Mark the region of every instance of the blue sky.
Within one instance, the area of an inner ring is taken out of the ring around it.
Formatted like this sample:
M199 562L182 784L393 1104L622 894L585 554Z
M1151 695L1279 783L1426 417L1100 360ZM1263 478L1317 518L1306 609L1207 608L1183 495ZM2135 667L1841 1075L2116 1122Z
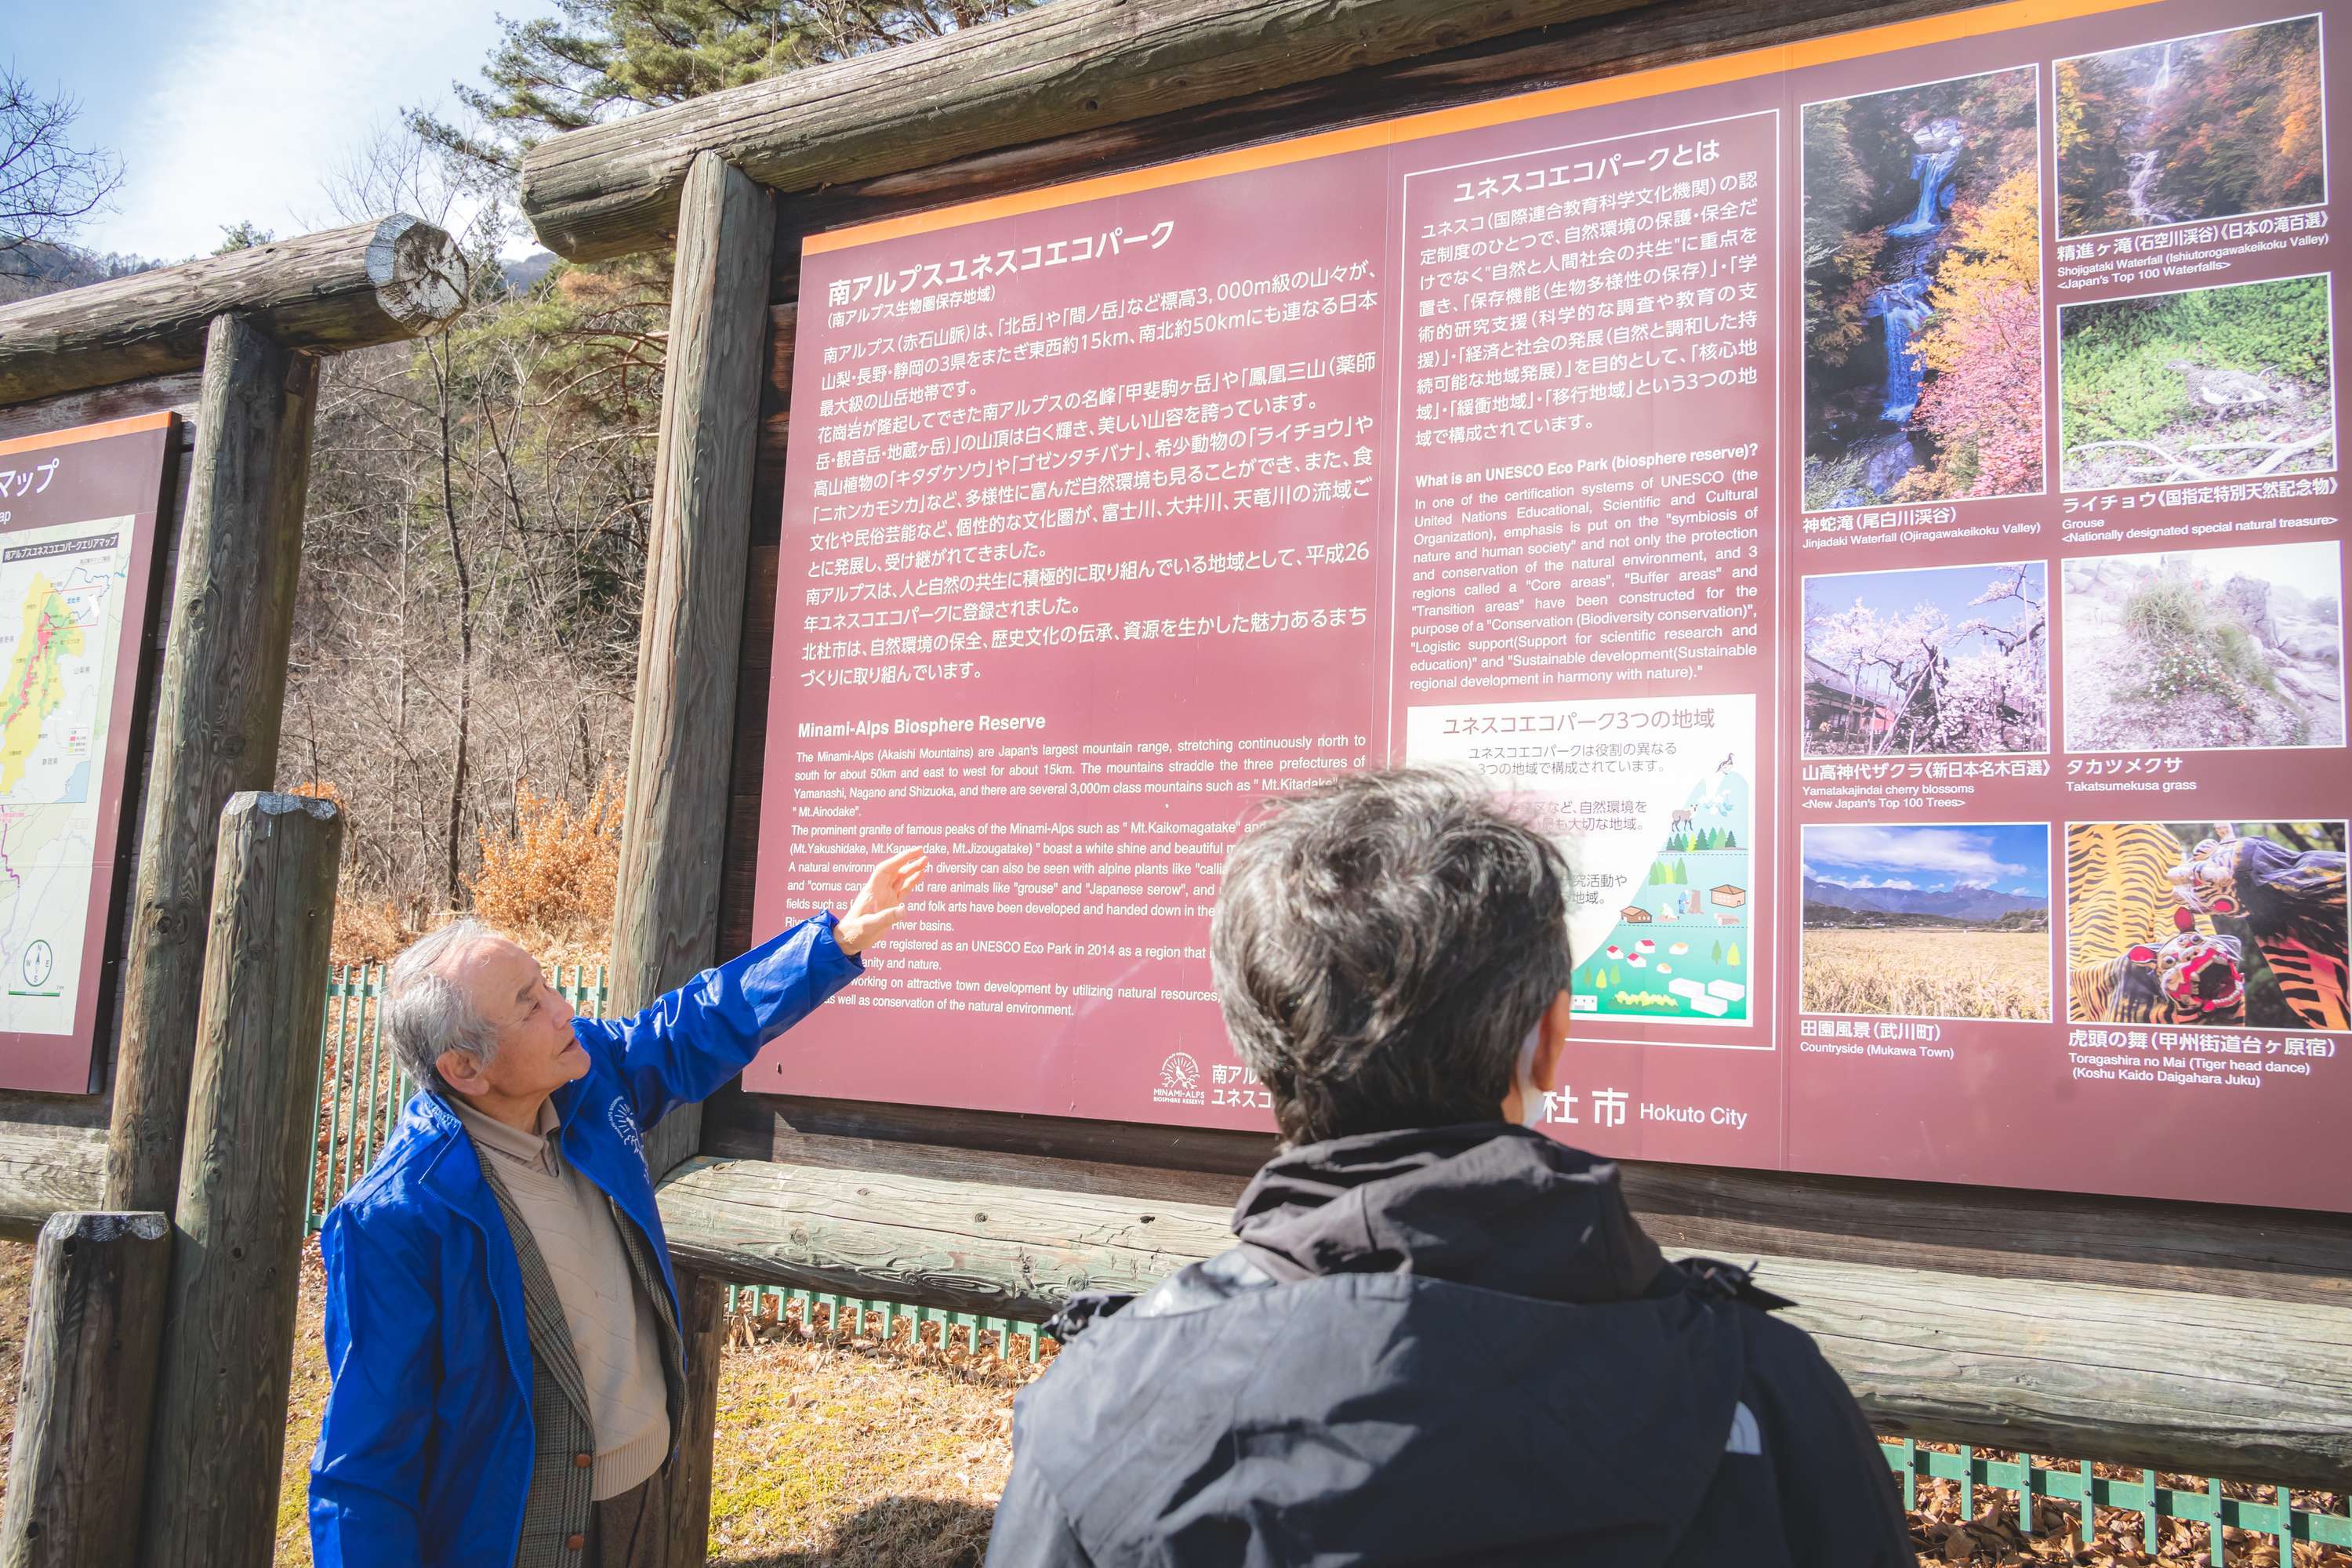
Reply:
M2045 825L2005 825L1944 827L1893 827L1834 825L1806 826L1802 837L1803 870L1807 876L1855 887L1886 887L1943 891L1960 887L1990 887L1999 891L2047 898L2050 830Z
M117 151L127 165L115 212L98 216L79 236L85 247L175 260L212 250L224 226L248 219L284 237L338 223L328 186L339 166L394 123L403 106L447 106L452 80L472 81L499 37L498 16L526 18L553 12L552 0L16 0L0 32L0 52L42 92L62 88L84 106L74 137Z
M1924 602L1938 607L1954 626L1971 618L1982 618L2002 626L2012 625L2029 612L2014 598L1975 607L1969 602L1991 584L2005 568L1969 566L1808 577L1804 585L1806 619L1848 610L1858 598L1883 616L1904 616ZM2047 605L2046 566L2034 563L2025 586L2039 603ZM1981 640L1974 637L1950 645L1953 653L1967 651Z

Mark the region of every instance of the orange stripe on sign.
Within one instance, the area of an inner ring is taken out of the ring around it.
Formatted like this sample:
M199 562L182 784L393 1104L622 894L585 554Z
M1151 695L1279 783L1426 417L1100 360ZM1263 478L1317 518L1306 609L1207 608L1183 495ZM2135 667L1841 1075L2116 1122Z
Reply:
M162 427L173 417L169 410L154 413L0 441L0 455L58 446L66 446Z
M2153 4L2157 0L2010 0L2001 4L1664 67L1384 121L1030 190L811 235L803 240L803 255L814 255L984 221L1254 170L1643 98Z

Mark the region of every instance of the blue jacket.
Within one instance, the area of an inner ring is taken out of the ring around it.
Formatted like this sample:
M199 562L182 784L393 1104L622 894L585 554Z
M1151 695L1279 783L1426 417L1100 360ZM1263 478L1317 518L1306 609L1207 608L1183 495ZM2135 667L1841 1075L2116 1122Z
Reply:
M317 1568L385 1568L511 1563L519 1544L532 1454L532 1364L518 1258L469 1138L437 1095L421 1091L404 1108L402 1125L370 1172L327 1216L320 1244L327 1278L324 1342L333 1385L312 1461L310 1515ZM756 1051L860 973L863 963L836 946L833 915L822 914L689 983L625 1022L578 1018L572 1026L593 1064L585 1075L555 1092L563 1155L614 1200L650 1239L675 1310L676 1287L640 1132L676 1107L702 1100L744 1068Z

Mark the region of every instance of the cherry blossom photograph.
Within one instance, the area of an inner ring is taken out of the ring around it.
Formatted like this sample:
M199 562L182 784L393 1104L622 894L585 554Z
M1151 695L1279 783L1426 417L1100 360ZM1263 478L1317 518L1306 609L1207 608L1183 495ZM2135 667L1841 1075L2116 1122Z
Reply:
M1810 576L1804 583L1802 752L1806 758L2014 754L2045 751L2049 744L2048 573L2041 562Z

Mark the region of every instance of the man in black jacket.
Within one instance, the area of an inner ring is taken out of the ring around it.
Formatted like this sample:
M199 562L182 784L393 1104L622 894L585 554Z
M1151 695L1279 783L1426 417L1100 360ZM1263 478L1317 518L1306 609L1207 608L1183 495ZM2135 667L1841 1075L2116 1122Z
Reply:
M1081 1297L1058 1321L1063 1354L1016 1403L1013 1465L988 1552L988 1568L1342 1564L1573 1564L1580 1568L1908 1568L1915 1561L1890 1471L1849 1392L1804 1332L1766 1315L1779 1302L1727 1267L1667 1263L1623 1204L1615 1167L1531 1131L1569 1034L1568 871L1558 849L1463 777L1408 770L1355 776L1278 804L1234 849L1212 931L1214 977L1230 1035L1272 1095L1285 1147L1245 1190L1234 1220L1238 1247L1183 1270L1141 1298Z

